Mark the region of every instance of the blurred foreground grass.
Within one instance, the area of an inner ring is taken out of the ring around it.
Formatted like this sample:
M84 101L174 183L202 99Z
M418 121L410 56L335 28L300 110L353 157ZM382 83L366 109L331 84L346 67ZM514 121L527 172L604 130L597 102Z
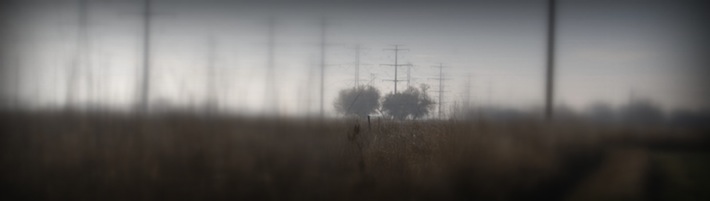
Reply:
M699 153L675 152L659 152L652 155L653 162L652 169L654 170L653 175L650 175L650 179L657 183L650 189L656 200L710 200L710 170L710 152Z
M656 126L598 125L575 121L548 123L532 120L502 122L474 121L408 121L402 122L374 119L369 126L366 121L351 119L318 121L305 119L261 119L220 115L208 116L175 113L143 117L126 114L84 113L3 113L2 118L1 183L5 191L0 198L29 200L601 200L707 200L708 166L707 137L700 130Z

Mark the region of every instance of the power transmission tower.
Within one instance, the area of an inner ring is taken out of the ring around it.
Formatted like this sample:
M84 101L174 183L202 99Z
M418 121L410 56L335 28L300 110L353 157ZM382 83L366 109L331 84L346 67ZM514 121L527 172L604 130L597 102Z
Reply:
M546 61L547 63L546 74L545 111L545 116L546 120L550 121L553 117L554 108L554 74L555 56L554 58L555 50L555 31L556 21L555 17L556 11L556 0L549 0L548 6L548 11L547 44L547 56Z
M393 51L395 55L394 60L394 64L380 64L382 65L389 66L393 66L394 68L395 73L394 75L394 79L390 80L382 80L385 81L390 81L394 82L394 94L397 94L397 84L398 82L407 81L405 80L399 80L398 77L398 67L403 66L411 66L411 64L399 64L398 61L398 53L401 51L407 51L410 49L401 49L400 46L402 45L393 45L394 47L395 48L385 49L383 50L388 51Z
M444 87L443 81L448 79L449 78L444 78L443 69L447 67L441 63L437 66L431 66L434 68L438 68L439 70L439 77L437 78L429 78L434 80L438 80L439 84L439 90L434 92L438 92L438 100L439 98L438 105L438 115L440 119L443 117L443 112L442 107L444 102L443 101L443 97L445 92Z

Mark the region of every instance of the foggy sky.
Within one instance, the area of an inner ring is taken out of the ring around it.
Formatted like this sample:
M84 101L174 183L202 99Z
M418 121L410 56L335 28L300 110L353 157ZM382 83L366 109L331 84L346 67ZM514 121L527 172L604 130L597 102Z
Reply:
M400 63L413 63L413 86L425 83L436 89L438 82L428 79L436 76L437 70L430 67L440 62L447 65L446 103L462 102L468 73L472 75L471 98L474 105L524 108L541 106L543 101L546 11L546 0L493 1L188 1L153 0L155 16L153 23L153 93L150 100L180 105L198 104L205 99L204 83L206 78L207 42L210 37L216 40L214 62L219 72L216 78L221 87L219 101L223 108L243 112L259 112L264 107L269 17L275 18L275 76L279 109L288 114L314 112L318 109L319 19L327 19L326 111L333 112L332 102L338 90L353 86L354 45L359 44L366 48L361 55L361 82L375 85L384 93L392 92L392 82L382 82L395 76L392 67L382 66L393 62L393 53L382 50L393 44L401 44L410 51L400 53ZM708 108L707 65L707 25L703 24L706 4L701 1L606 1L560 0L558 5L557 88L556 102L579 109L600 101L618 105L627 103L632 96L651 99L667 110ZM4 9L13 11L4 14L3 49L3 92L5 101L16 97L38 106L63 105L68 71L77 48L77 0L5 3ZM141 65L142 1L89 0L88 53L85 66L90 66L100 102L120 108L133 102ZM81 100L89 103L84 87L80 87ZM399 79L405 79L406 67L399 68ZM399 90L405 90L404 83L400 83Z

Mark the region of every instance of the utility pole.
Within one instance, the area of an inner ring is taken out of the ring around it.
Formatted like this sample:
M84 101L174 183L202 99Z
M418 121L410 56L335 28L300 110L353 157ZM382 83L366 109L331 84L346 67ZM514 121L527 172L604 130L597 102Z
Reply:
M492 101L491 103L492 97L492 82L489 78L488 82L487 91L487 99L486 103L489 108L492 108Z
M325 62L326 60L325 55L326 57L325 51L326 53L326 22L325 18L321 18L321 27L320 54L320 60L321 58L320 65L320 110L319 108L320 117L323 118L324 116L324 87L325 69L326 64Z
M360 66L364 64L360 63L361 51L367 49L360 46L362 45L358 44L352 49L355 51L354 70L354 87L356 88L360 86L360 81L365 81L362 79L360 79ZM369 64L365 64L363 65L368 65Z
M355 75L354 77L355 87L358 87L359 85L360 75L359 77L360 65L360 53L361 47L359 43L355 48L356 53L355 66Z
M268 25L268 48L267 69L266 90L265 99L266 99L264 103L267 103L266 107L267 107L266 111L273 112L277 112L277 94L275 84L275 62L274 58L275 46L275 20L273 16L269 18Z
M95 90L96 88L95 84L96 84L94 79L96 75L95 74L93 67L91 64L92 61L89 55L92 51L89 49L90 47L88 24L89 24L88 19L88 0L81 0L82 3L81 7L83 15L84 15L82 25L83 29L84 47L82 47L83 54L82 54L84 58L82 62L84 62L83 66L85 70L85 82L84 87L85 85L85 91L86 101L90 103L90 104L94 104L97 99Z
M443 81L449 79L445 78L444 79L443 68L447 68L441 63L437 66L431 66L434 68L438 68L439 70L439 77L437 78L431 78L429 79L438 80L439 84L439 90L435 92L438 92L438 100L439 98L438 107L438 115L440 119L443 117L443 112L442 108L443 102L443 96L446 91L444 91L444 86Z
M305 88L306 90L306 99L304 107L305 109L305 113L309 114L310 116L312 106L313 100L313 89L315 85L315 71L318 66L316 63L315 57L312 55L309 60L310 62L308 71L308 75L306 78Z
M411 84L411 71L412 65L410 64L408 64L407 69L407 80L406 78L407 87L410 87L411 86L410 82Z
M472 74L468 72L467 79L465 95L465 106L466 110L469 110L471 107L471 84Z
M207 64L206 83L205 81L206 86L207 98L206 103L205 101L207 112L214 112L210 110L216 109L217 103L218 103L217 98L216 74L215 57L215 41L214 37L210 36L207 42L207 54L206 56L207 60Z
M398 80L398 67L403 66L411 66L411 64L399 64L398 61L398 53L401 51L407 51L410 49L401 49L400 46L402 45L393 45L394 47L395 48L385 49L383 50L388 51L393 51L395 56L394 59L394 64L380 64L382 65L389 66L393 66L395 74L394 75L394 79L390 80L382 80L385 81L390 81L394 82L394 94L397 94L397 83L402 81L404 80Z
M147 113L149 101L150 90L151 58L151 29L152 15L151 0L144 0L143 25L143 39L144 37L143 46L143 61L142 80L140 92L140 112Z
M354 81L354 85L356 88L359 87L360 75L359 76L360 66L360 52L362 48L361 48L360 44L357 44L355 48L355 53L356 51L355 57L356 55L355 62L355 70Z
M11 85L12 95L13 97L11 105L12 109L20 109L20 104L21 100L20 99L21 91L22 75L23 77L22 69L19 62L17 62L17 58L12 58L13 64L12 62L12 67L9 67L11 65L5 65L9 68L4 68L7 69L12 69L12 76L13 76ZM4 65L8 61L3 58Z
M84 79L85 82L84 85L85 94L87 101L92 101L92 102L96 100L95 94L94 77L94 71L91 64L91 60L89 55L90 51L89 31L88 6L88 0L80 0L80 28L81 30L80 35L82 42L80 48L82 60L80 62L83 64L80 64L83 68L85 76Z
M88 17L87 0L78 0L78 29L76 41L76 48L74 57L69 74L69 78L67 86L66 97L66 102L67 106L73 107L75 103L76 97L76 93L78 90L79 74L82 70L86 71L89 66L87 57L88 41ZM88 75L87 78L87 85L88 83ZM87 90L85 87L84 90Z
M553 117L554 107L554 74L555 56L554 58L555 50L555 43L556 11L556 0L549 0L548 5L548 12L547 43L547 64L546 75L545 112L545 116L546 120L551 121Z

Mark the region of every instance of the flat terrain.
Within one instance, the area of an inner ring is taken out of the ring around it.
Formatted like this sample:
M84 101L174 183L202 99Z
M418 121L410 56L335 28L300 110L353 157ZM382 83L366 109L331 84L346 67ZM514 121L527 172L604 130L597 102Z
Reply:
M374 118L369 125L366 120L346 119L335 120L247 118L223 115L165 114L146 117L129 114L44 112L36 113L6 112L1 115L0 180L4 192L0 198L30 200L600 200L707 200L710 181L707 171L710 166L708 136L700 129L666 127L651 125L597 125L576 121L547 123L535 120L501 122L452 120L446 121L392 121Z

